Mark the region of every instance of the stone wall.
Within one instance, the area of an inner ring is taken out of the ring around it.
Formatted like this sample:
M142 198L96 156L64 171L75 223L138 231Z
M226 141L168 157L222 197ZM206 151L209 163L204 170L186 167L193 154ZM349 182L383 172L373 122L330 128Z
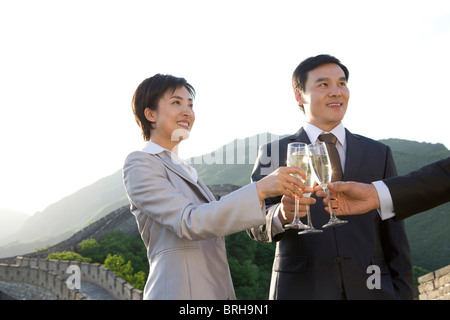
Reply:
M91 238L97 240L97 241L114 230L120 230L131 236L139 235L136 223L135 218L131 213L128 205L117 209L81 230L76 233L69 238L61 242L46 249L26 254L25 256L31 258L45 258L50 253L65 251L73 251L79 243L86 239L90 239ZM4 262L5 258L1 258L0 262Z
M36 266L27 266L0 264L0 286L4 292L6 289L8 295L20 300L51 300L55 299L62 300L83 300L87 297L77 289L69 290L66 284L66 279L54 272L47 270L43 270Z
M55 296L55 299L62 300L78 300L89 299L89 296L85 294L81 290L69 288L66 282L68 277L73 274L67 270L69 266L77 266L80 271L81 286L85 282L92 284L107 291L110 295L119 300L142 300L142 292L129 284L110 270L98 264L81 262L61 261L32 258L17 257L15 264L0 264L0 281L5 282L4 285L12 283L27 284L42 288L50 294Z
M450 300L450 265L430 273L418 278L419 284L418 291L419 289L419 300Z
M64 300L84 300L93 298L83 292L83 286L88 283L104 289L115 299L122 300L141 300L143 295L142 291L136 289L108 269L98 264L79 262L49 260L36 258L17 257L2 261L8 263L0 263L0 297L10 295L17 299L47 300L51 299ZM450 265L420 277L419 278L419 300L450 300ZM76 266L80 269L81 289L69 289L66 281L71 274L67 272L69 266ZM10 294L14 287L20 296Z

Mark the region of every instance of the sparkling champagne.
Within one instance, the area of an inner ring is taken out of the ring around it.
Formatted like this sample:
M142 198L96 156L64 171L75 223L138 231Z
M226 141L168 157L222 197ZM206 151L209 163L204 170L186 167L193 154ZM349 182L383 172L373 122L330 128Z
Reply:
M326 194L328 201L328 205L330 216L330 221L321 227L324 228L331 227L345 224L348 221L341 220L337 218L333 212L331 204L330 193L326 183L331 182L332 172L331 162L330 161L327 148L325 142L315 142L317 143L308 146L308 149L312 155L311 160L312 165L316 179L321 186L323 190Z
M312 171L310 167L310 156L306 154L293 154L288 157L287 164L290 167L297 167L301 169L305 172L306 176L306 180L305 180L300 176L295 174L294 176L301 179L304 183L306 186L310 186L312 187L314 183L314 178L312 175ZM310 194L304 193L305 196L310 196Z
M313 155L311 159L317 181L322 185L327 185L325 184L331 181L332 171L329 158L327 154L316 154L318 155Z

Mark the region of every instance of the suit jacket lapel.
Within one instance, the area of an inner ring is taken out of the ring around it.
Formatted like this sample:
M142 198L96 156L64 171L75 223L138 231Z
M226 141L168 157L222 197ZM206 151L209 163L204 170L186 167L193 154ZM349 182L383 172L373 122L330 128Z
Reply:
M359 172L362 164L362 160L366 151L366 144L359 137L354 135L346 129L346 141L347 147L346 154L345 167L343 179L345 181L358 181Z
M193 180L180 165L175 162L167 153L164 152L157 154L163 162L166 167L173 172L180 176L199 190L206 199L210 202L215 200L214 196L208 188L199 178L198 182Z
M201 188L199 188L200 190L210 202L213 201L217 200L216 199L215 197L208 187L199 179L198 178L198 183L197 185Z
M306 133L303 129L304 128L300 128L296 133L283 139L276 142L280 144L276 147L278 147L279 161L278 165L276 162L272 164L275 165L273 169L275 170L276 169L280 166L286 166L287 164L287 145L292 142L302 142L310 145L310 141ZM274 146L272 146L272 150L271 152L275 151L273 150Z
M290 140L290 142L301 142L309 144L311 144L311 141L310 141L308 136L304 130L302 126L296 133L289 138Z

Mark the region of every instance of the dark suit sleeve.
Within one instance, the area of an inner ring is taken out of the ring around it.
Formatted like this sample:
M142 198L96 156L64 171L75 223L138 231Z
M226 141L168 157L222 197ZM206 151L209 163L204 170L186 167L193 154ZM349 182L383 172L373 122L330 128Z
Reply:
M265 198L266 212L266 224L246 230L248 235L254 240L264 242L279 241L282 237L282 233L272 238L272 228L273 216L276 211L276 209L281 200L281 196L277 197L269 198ZM272 147L271 143L260 147L259 151L251 177L251 181L255 182L260 180L272 172L279 167L279 163L274 163L274 161L271 157Z
M389 268L396 295L401 299L413 299L412 280L412 269L410 249L403 221L398 222L392 219L388 219L381 222L381 234L382 244L386 262ZM392 155L391 149L387 147L385 170L385 178L392 177L397 175L396 167Z
M438 161L406 175L383 180L389 189L394 205L395 219L398 220L404 219L417 213L422 212L450 201L450 156L448 158Z

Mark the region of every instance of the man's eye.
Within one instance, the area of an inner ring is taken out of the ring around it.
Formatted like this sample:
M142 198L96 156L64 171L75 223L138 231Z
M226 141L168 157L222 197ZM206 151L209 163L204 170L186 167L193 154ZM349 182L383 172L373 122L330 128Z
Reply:
M322 83L318 86L321 87L327 87L328 86L327 83Z

